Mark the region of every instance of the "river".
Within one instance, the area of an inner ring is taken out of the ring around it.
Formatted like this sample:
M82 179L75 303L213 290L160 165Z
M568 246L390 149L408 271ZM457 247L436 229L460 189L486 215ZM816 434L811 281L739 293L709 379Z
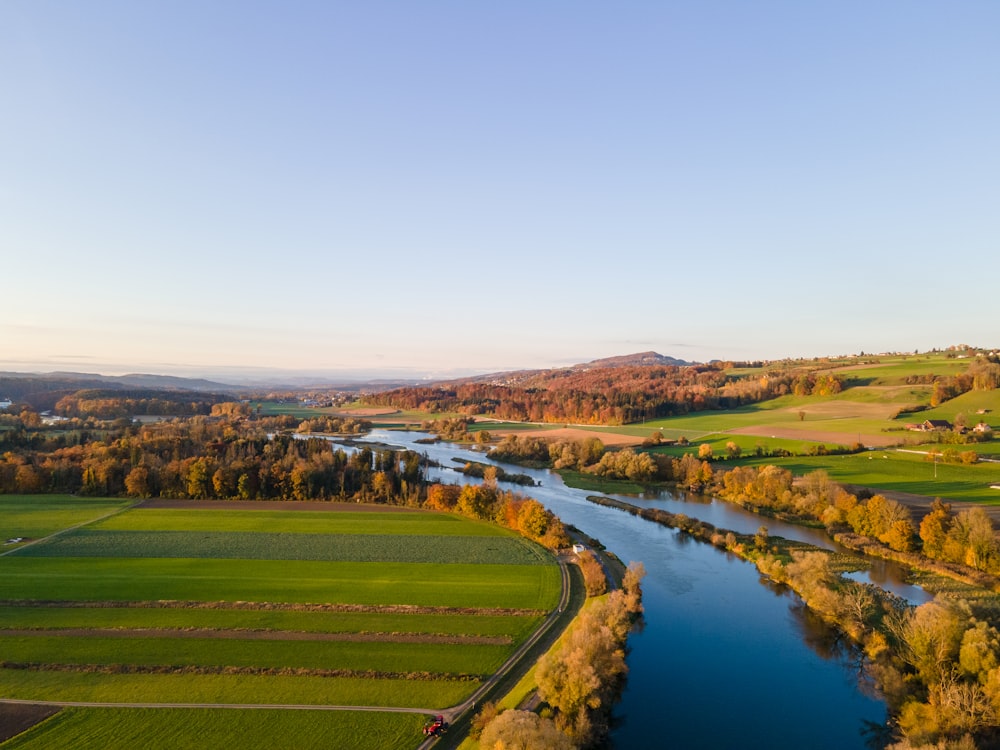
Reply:
M886 708L861 681L856 661L827 628L810 617L794 594L766 582L753 565L676 531L614 509L598 506L586 500L587 492L566 487L557 473L519 468L512 470L530 475L542 484L535 487L504 486L537 498L565 522L598 539L625 561L642 561L648 573L644 583L645 626L629 638L627 686L614 714L610 745L617 750L637 748L801 750L865 750L866 730L886 725ZM651 498L616 496L639 505L651 504L705 520L724 528L753 533L762 523L773 534L831 544L820 532L761 518L724 503L667 494ZM448 467L454 458L493 463L482 454L447 443L416 444L426 433L375 430L363 439L412 449ZM896 571L882 569L871 577L918 601L926 594L900 581ZM430 469L430 477L453 483L476 482L449 468Z

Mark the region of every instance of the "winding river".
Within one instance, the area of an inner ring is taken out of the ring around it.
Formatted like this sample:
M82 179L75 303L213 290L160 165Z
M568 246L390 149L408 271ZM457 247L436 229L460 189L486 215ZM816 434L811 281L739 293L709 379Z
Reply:
M555 472L517 468L512 470L531 475L541 485L531 488L506 485L538 499L567 523L600 540L625 561L640 560L648 572L643 584L646 613L644 629L630 637L628 684L612 719L611 746L619 750L660 747L687 750L729 748L772 750L864 750L869 733L886 725L886 707L863 682L851 653L801 606L796 596L763 580L754 566L716 548L630 514L588 502L584 491L567 488ZM833 544L821 532L762 518L725 503L665 493L652 498L618 497L638 505L655 505L737 531L752 533L763 523L771 533L829 547ZM446 443L417 444L427 433L375 430L364 440L408 448L439 462L444 468L430 469L431 478L453 483L477 482L452 469L453 458L493 463L482 454ZM915 602L925 601L926 593L901 581L899 570L883 566L871 573L871 580Z

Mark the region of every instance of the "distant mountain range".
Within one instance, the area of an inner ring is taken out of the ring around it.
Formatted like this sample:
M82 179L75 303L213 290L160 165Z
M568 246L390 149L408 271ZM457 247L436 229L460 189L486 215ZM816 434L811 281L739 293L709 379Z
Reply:
M78 390L101 388L180 390L217 393L241 393L264 390L330 390L357 391L365 389L384 390L434 382L457 382L453 379L432 381L425 379L390 378L365 380L355 379L341 381L315 376L260 377L256 382L249 379L239 384L222 382L208 379L144 373L133 373L122 375L106 375L66 371L42 373L0 372L0 398L54 403L54 399ZM551 368L493 373L458 379L464 382L477 382L518 381L547 372L560 369L581 370L601 368L647 366L685 366L693 363L650 351L598 359L564 368Z

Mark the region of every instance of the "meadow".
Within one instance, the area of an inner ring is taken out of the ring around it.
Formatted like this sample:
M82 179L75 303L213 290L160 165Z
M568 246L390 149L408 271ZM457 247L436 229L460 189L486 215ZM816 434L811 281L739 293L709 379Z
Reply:
M0 558L0 697L23 699L120 703L209 704L399 707L436 711L461 702L498 668L556 604L560 591L560 571L549 553L500 527L437 513L337 511L130 508L120 501L82 501L37 496L21 502L17 527L62 532ZM372 748L417 747L423 716L384 712L273 711L261 709L126 709L68 708L0 747L133 747L137 736L144 747L214 747L208 737L237 737L264 722L263 736L276 746L310 747L315 735L325 737L325 746ZM183 725L148 741L169 713ZM212 717L212 732L194 731L204 717ZM349 743L337 739L342 732L353 733ZM97 521L71 529L82 518Z

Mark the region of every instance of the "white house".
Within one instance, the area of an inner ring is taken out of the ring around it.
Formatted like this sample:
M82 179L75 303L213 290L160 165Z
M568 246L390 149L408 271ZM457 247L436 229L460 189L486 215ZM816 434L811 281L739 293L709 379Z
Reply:
M9 399L0 400L0 411L8 409L14 403Z

